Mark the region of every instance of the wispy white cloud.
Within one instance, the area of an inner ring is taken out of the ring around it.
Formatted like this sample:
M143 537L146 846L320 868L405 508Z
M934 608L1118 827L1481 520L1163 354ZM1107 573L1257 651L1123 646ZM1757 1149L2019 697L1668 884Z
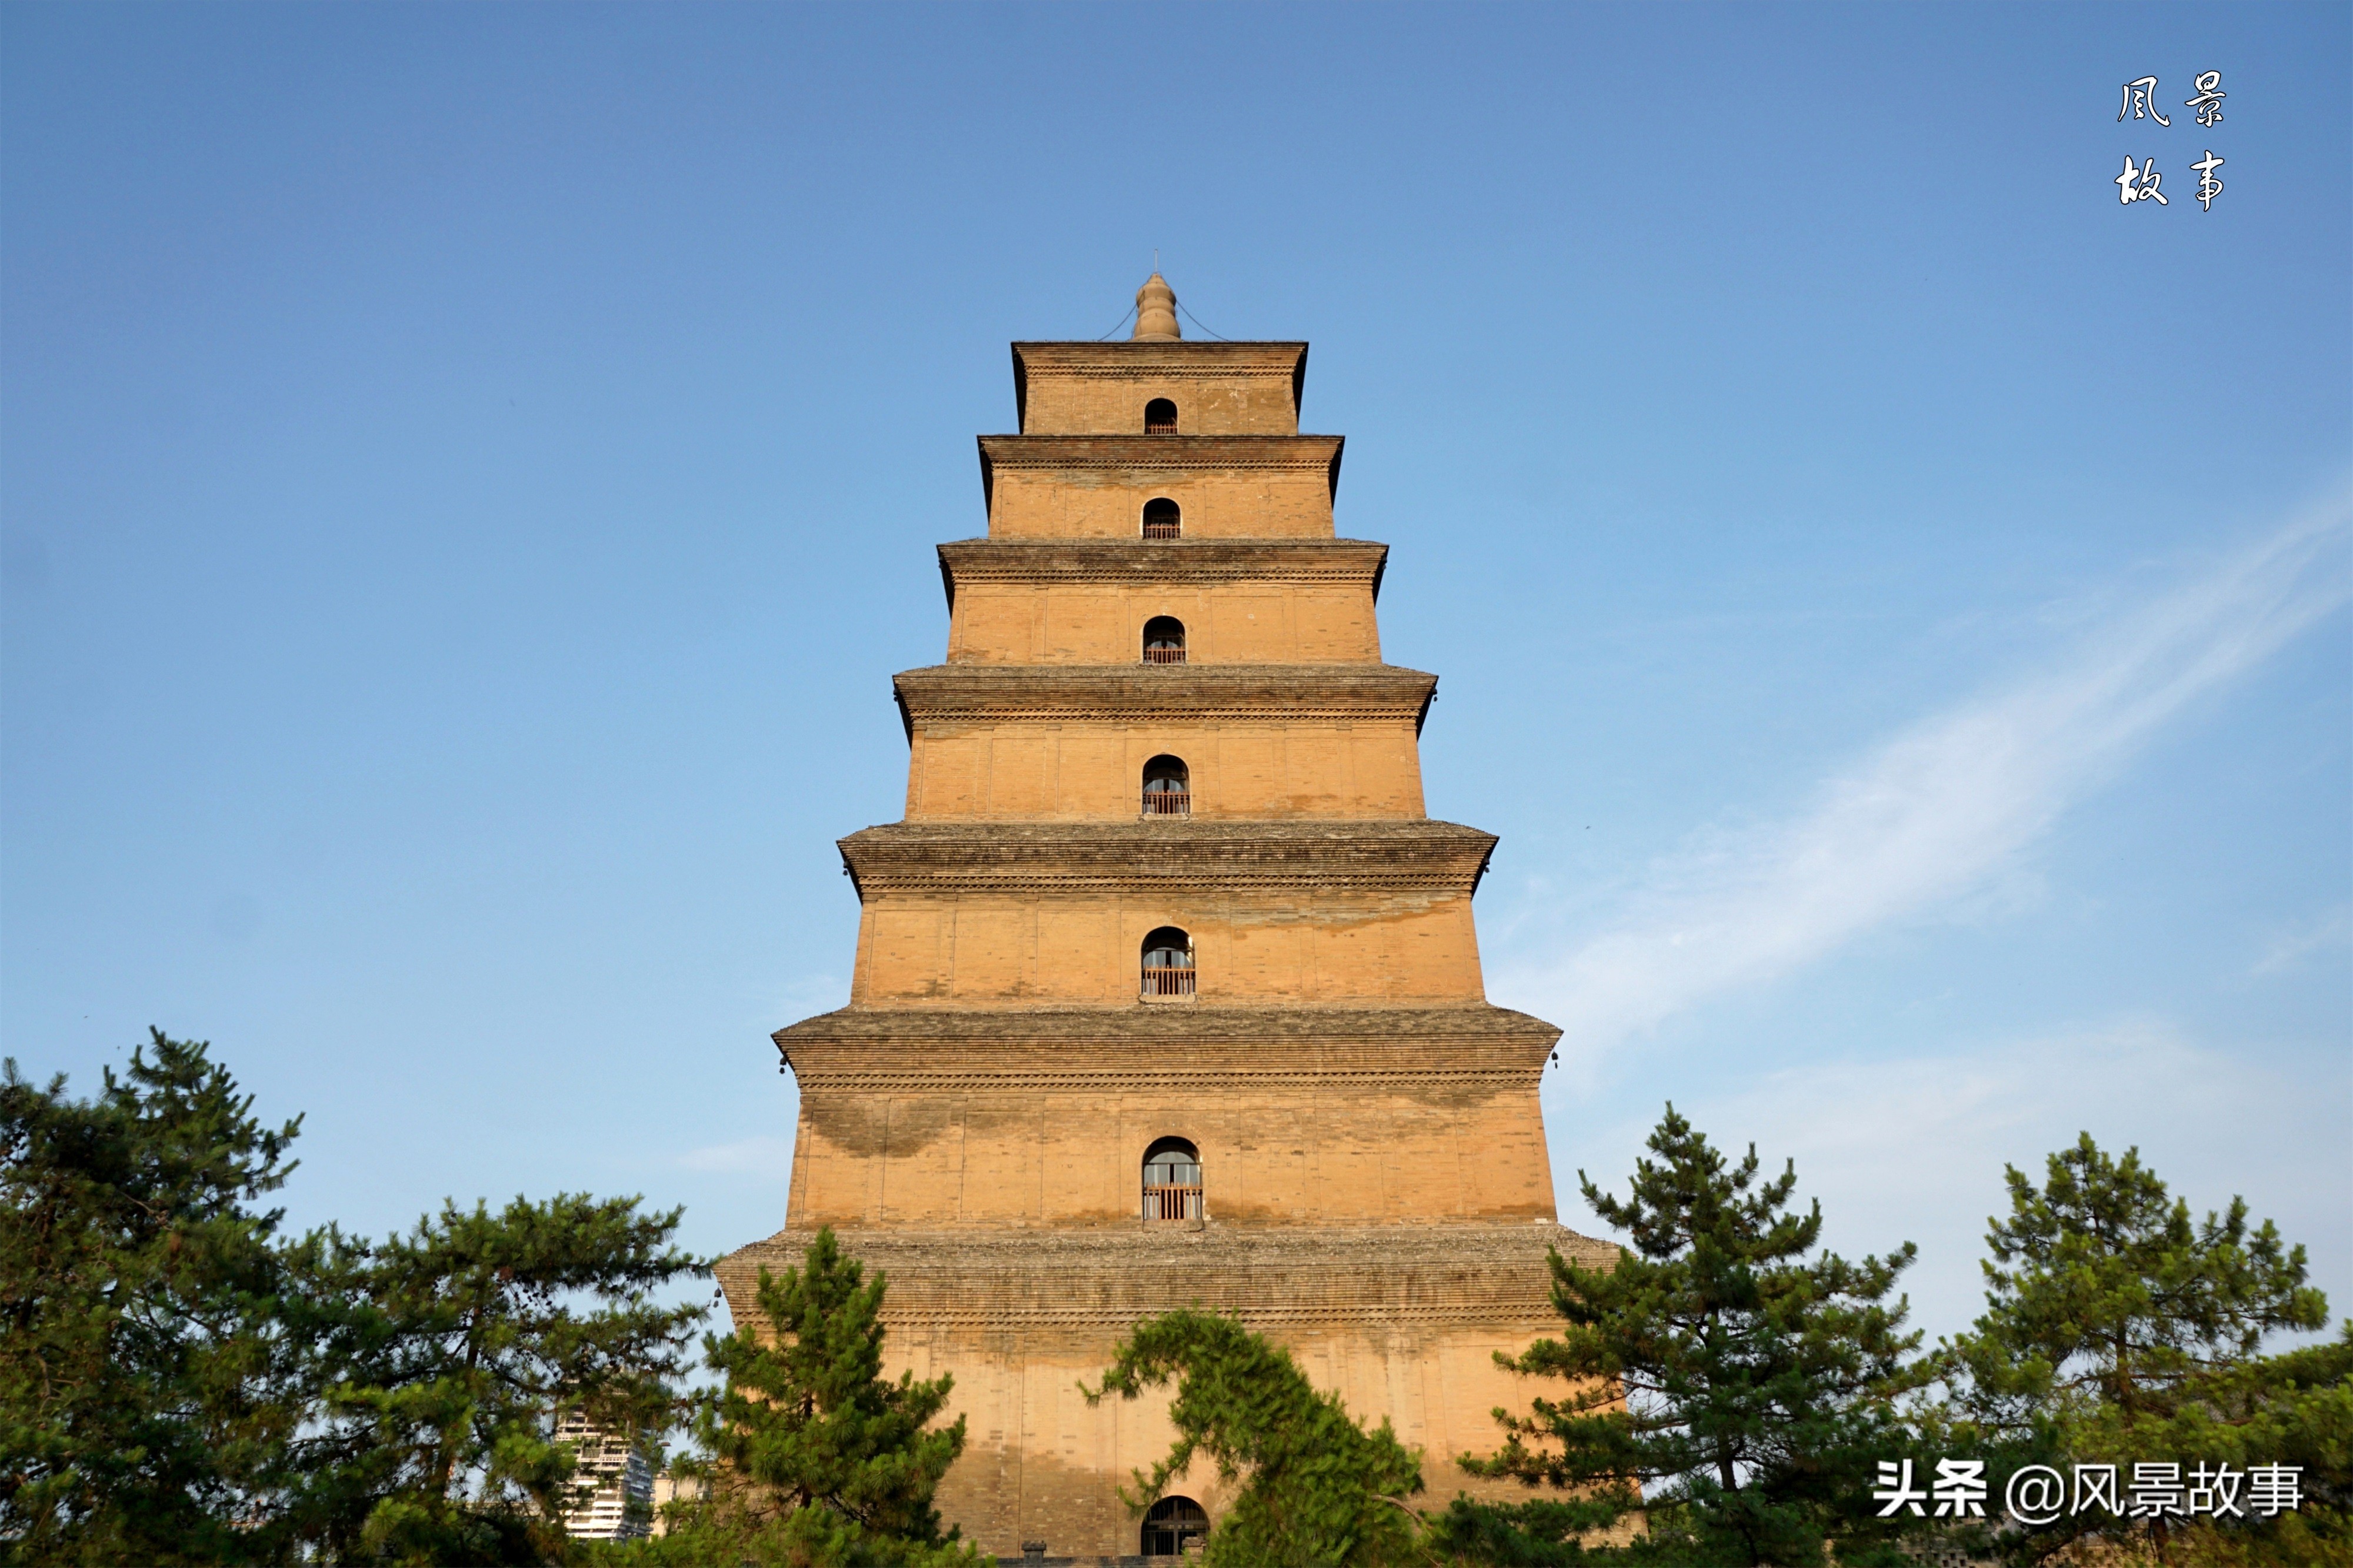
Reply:
M2267 974L2293 969L2317 953L2340 951L2353 944L2353 904L2344 904L2278 937L2253 967L2253 973Z
M1562 961L1499 974L1497 989L1564 1026L1564 1056L1587 1068L1614 1046L1714 995L1772 980L1824 956L1864 932L1935 908L1952 909L2019 874L2018 857L2069 807L2109 780L2158 730L2264 661L2349 596L2344 553L2351 510L2342 494L2160 596L2113 610L2087 625L2053 668L1901 731L1823 787L1810 808L1788 822L1722 838L1658 866L1620 921L1577 947Z

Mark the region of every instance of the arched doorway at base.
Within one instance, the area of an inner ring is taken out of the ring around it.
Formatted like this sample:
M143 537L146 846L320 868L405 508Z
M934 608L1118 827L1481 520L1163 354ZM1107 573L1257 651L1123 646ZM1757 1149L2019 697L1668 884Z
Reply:
M1208 1533L1209 1521L1206 1511L1193 1500L1179 1496L1166 1497L1152 1505L1146 1515L1142 1531L1142 1553L1146 1556L1179 1557L1184 1553L1187 1542L1203 1538Z

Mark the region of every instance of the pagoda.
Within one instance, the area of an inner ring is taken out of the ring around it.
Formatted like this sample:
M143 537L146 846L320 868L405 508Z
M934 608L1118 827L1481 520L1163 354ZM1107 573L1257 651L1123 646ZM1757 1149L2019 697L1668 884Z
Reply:
M1138 1319L1183 1305L1229 1312L1289 1348L1314 1383L1423 1450L1431 1500L1490 1491L1451 1461L1499 1445L1492 1412L1531 1394L1493 1361L1560 1327L1548 1300L1548 1247L1599 1264L1615 1250L1557 1226L1537 1089L1556 1028L1485 1002L1472 906L1496 839L1426 816L1417 746L1437 678L1382 662L1375 610L1388 547L1335 535L1343 438L1299 433L1306 343L1182 340L1170 286L1155 272L1141 289L1130 341L1012 344L1017 434L978 437L987 535L937 547L949 615L946 662L894 678L911 756L904 820L853 833L839 846L862 909L850 1005L775 1034L801 1096L785 1230L722 1261L727 1297L748 1308L758 1267L792 1267L820 1226L888 1280L889 1370L952 1374L969 1443L938 1492L939 1507L986 1551L1010 1556L1039 1542L1055 1557L1176 1556L1228 1501L1206 1460L1138 1518L1117 1489L1169 1449L1165 1402L1087 1404L1081 1392Z

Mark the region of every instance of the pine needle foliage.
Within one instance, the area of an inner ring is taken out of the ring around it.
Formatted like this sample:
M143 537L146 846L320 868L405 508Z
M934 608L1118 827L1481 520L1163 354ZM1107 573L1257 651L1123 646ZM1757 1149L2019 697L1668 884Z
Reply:
M1903 1331L1906 1302L1887 1300L1916 1249L1852 1261L1820 1251L1820 1205L1793 1213L1794 1165L1764 1181L1755 1147L1735 1166L1669 1104L1621 1202L1580 1173L1581 1190L1596 1215L1632 1240L1613 1268L1588 1268L1554 1253L1552 1299L1566 1329L1502 1363L1524 1374L1566 1382L1562 1396L1535 1399L1525 1415L1497 1411L1507 1442L1495 1455L1461 1461L1468 1471L1569 1493L1515 1506L1459 1501L1437 1521L1437 1542L1470 1561L1567 1564L1596 1554L1710 1564L1819 1563L1831 1547L1845 1561L1888 1560L1890 1525L1874 1520L1869 1498L1876 1460L1911 1451L1894 1418L1894 1403L1932 1375L1910 1357L1921 1336ZM1630 1521L1641 1510L1647 1532L1626 1548L1584 1544L1595 1531Z
M1369 1568L1431 1561L1419 1545L1420 1521L1405 1500L1422 1491L1420 1454L1399 1444L1388 1420L1367 1432L1333 1394L1314 1389L1287 1351L1248 1331L1234 1318L1181 1310L1139 1323L1121 1345L1097 1388L1082 1390L1091 1405L1113 1393L1129 1401L1174 1383L1177 1391L1169 1413L1178 1436L1169 1454L1122 1497L1140 1516L1200 1454L1214 1461L1220 1480L1242 1486L1208 1538L1204 1558L1209 1568Z
M0 1562L47 1564L487 1563L561 1562L572 1553L559 1514L579 1497L571 1453L553 1434L568 1409L655 1436L682 1408L676 1384L702 1307L658 1305L650 1293L705 1266L670 1247L679 1214L638 1214L636 1199L517 1201L500 1212L448 1206L407 1236L372 1246L325 1229L288 1243L278 1235L282 1211L255 1205L286 1183L299 1121L267 1128L207 1047L155 1034L90 1100L0 1071Z
M2251 1228L2243 1198L2200 1224L2132 1149L2119 1160L2101 1151L2087 1131L2073 1147L2050 1156L2041 1188L2014 1167L2005 1167L2012 1215L1989 1222L1988 1310L1950 1349L1969 1375L1975 1400L1990 1420L2020 1425L2033 1412L2105 1412L2119 1428L2168 1421L2196 1403L2216 1374L2242 1365L2274 1331L2318 1329L2327 1323L2326 1296L2308 1283L2306 1248L2284 1247L2273 1221Z
M2260 1347L2274 1332L2319 1330L2328 1322L2325 1295L2308 1283L2306 1248L2286 1247L2272 1221L2252 1226L2242 1198L2199 1221L2133 1150L2113 1157L2084 1132L2073 1146L2048 1156L2042 1184L2006 1167L2010 1215L1988 1221L1987 1311L1940 1352L1955 1391L1949 1442L2036 1447L2058 1463L2155 1463L2305 1466L2307 1506L2296 1515L2189 1526L2174 1521L2117 1521L2095 1511L2070 1515L2009 1540L2012 1555L2034 1561L2096 1534L2109 1552L2147 1552L2164 1561L2313 1563L2353 1557L2353 1336L2267 1358Z
M318 1283L309 1325L321 1348L326 1427L338 1447L333 1462L315 1468L300 1504L322 1546L340 1558L411 1564L532 1563L561 1557L568 1548L561 1513L582 1500L570 1447L555 1439L559 1421L576 1409L610 1433L656 1436L678 1417L693 1331L708 1308L659 1302L653 1292L709 1268L670 1245L683 1212L639 1213L638 1199L561 1194L538 1203L519 1196L500 1211L447 1204L405 1236L364 1245L330 1231L304 1238L301 1270Z
M757 1320L706 1342L709 1365L727 1377L724 1390L702 1415L698 1436L713 1462L712 1498L704 1506L680 1510L676 1531L653 1558L662 1562L748 1563L792 1568L945 1568L981 1561L954 1528L944 1530L932 1500L940 1479L965 1448L965 1422L933 1428L954 1384L949 1376L922 1382L904 1371L895 1383L882 1377L886 1331L880 1316L888 1281L880 1271L869 1280L828 1227L807 1247L802 1268L758 1274Z
M137 1562L158 1564L273 1561L292 1550L285 1531L255 1520L248 1501L279 1487L290 1466L302 1408L298 1357L277 1321L285 1276L273 1238L283 1211L251 1206L286 1183L300 1119L268 1129L206 1046L152 1034L119 1078L110 1068L93 1100L70 1100L62 1075L37 1088L9 1060L0 1075L0 1551L8 1561L55 1564Z

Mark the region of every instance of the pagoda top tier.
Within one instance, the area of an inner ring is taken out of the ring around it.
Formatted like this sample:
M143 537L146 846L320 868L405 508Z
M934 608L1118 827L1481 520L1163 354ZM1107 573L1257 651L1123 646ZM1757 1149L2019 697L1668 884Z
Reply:
M1019 432L1025 435L1296 435L1309 346L1303 342L1185 342L1176 330L1172 293L1156 272L1139 294L1136 335L1125 342L1017 342L1011 345Z
M1011 344L1019 432L1026 435L1296 435L1309 345L1303 342L1029 342ZM1173 429L1163 429L1146 412L1156 400L1173 405Z

